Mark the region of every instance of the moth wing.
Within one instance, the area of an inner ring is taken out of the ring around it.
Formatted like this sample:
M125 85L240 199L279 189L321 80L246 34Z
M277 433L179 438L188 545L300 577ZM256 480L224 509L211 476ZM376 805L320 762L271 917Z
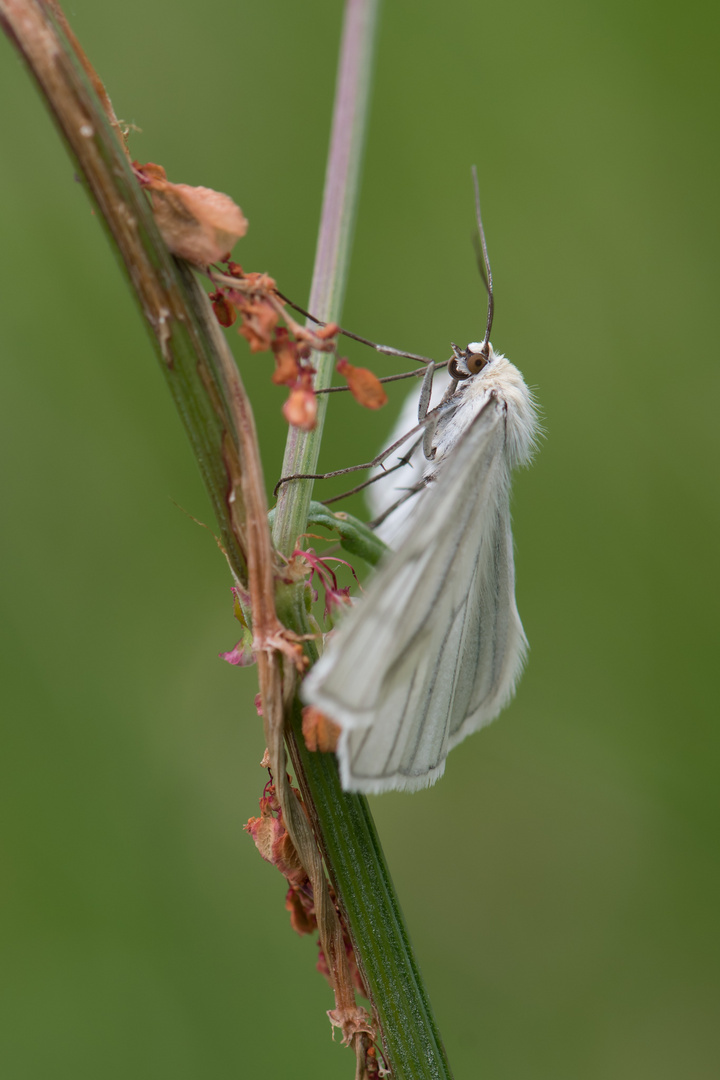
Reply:
M338 754L344 788L369 792L418 789L434 782L443 772L447 751L465 736L494 717L511 694L521 665L525 640L515 606L512 549L508 509L509 475L506 461L504 407L489 393L448 462L421 500L402 548L386 558L358 606L350 613L304 683L304 699L324 711L341 726Z
M414 450L406 459L407 464L389 476L385 476L385 468L379 467L370 474L380 479L366 489L366 499L372 518L378 518L386 512L412 488L422 481L428 463L422 451L422 436ZM417 504L427 493L427 489L421 489L394 509L376 529L376 534L391 547L398 547L406 536L409 523ZM409 393L388 441L389 445L395 443L417 423L419 391ZM446 369L435 374L429 407L434 408L439 404L450 382L450 377ZM409 442L398 453L398 457L408 454ZM387 464L394 464L391 459Z
M527 648L527 640L518 614L515 597L513 546L510 519L508 490L504 499L499 500L494 520L490 526L484 552L480 552L477 566L468 590L463 638L458 661L454 695L449 722L448 748L452 749L468 735L492 721L512 697L523 666Z

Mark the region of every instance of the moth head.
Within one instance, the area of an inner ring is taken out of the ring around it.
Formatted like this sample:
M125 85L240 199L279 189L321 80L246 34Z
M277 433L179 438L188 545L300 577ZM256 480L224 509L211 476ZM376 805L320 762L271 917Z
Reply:
M454 354L448 364L448 370L452 378L461 381L479 373L492 359L494 355L489 341L472 342L464 349L459 348L455 343L451 343Z

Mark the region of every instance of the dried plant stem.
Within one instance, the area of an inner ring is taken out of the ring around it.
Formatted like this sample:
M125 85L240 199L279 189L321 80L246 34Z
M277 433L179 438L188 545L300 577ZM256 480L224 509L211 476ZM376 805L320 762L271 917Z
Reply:
M332 1015L348 1043L370 1030L364 1010L356 1008L352 979L345 950L342 927L328 890L322 859L311 827L293 792L288 778L284 739L284 718L295 692L294 662L299 653L277 618L275 607L275 555L271 544L264 484L253 417L233 357L212 315L210 325L215 338L224 383L231 405L240 447L240 473L236 484L242 492L245 520L243 533L246 544L253 625L253 648L256 655L265 735L276 791L288 832L312 885L321 944L332 976L336 1007Z
M150 208L132 173L119 126L103 86L70 31L55 0L0 0L0 24L25 58L118 251L145 320L150 329L162 369L192 445L218 520L221 537L233 575L250 593L267 738L286 823L314 887L321 936L336 991L335 1019L362 1050L367 1028L361 1011L355 1008L337 912L326 887L325 868L330 876L370 993L386 1056L395 1080L448 1080L450 1073L365 799L341 792L333 756L308 753L299 734L299 710L294 695L299 648L296 637L305 631L303 606L298 590L279 590L280 619L275 608L275 558L267 525L265 497L252 413L236 367L192 270L172 258L158 233ZM326 321L337 317L344 288L367 104L377 0L348 0L340 75L311 309ZM305 525L312 483L289 484L275 518L277 548L286 554ZM284 471L315 471L321 428L309 436L293 431ZM286 782L283 723L312 827ZM331 360L317 356L319 386L329 385ZM324 395L319 410L322 419L327 399Z

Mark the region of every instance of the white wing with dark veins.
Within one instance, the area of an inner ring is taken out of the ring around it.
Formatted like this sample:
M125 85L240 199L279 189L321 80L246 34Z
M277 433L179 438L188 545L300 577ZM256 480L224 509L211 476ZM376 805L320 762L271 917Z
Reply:
M401 547L386 558L359 603L349 613L305 681L302 696L341 725L338 755L343 786L354 791L416 790L432 783L443 774L448 749L493 719L511 697L523 663L527 643L515 604L513 555L509 511L510 467L514 457L508 449L508 402L493 384L484 388L479 377L470 400L460 399L454 444L432 468L436 476L410 513ZM524 419L532 443L535 418L531 398L516 368L498 357L519 378L530 412Z

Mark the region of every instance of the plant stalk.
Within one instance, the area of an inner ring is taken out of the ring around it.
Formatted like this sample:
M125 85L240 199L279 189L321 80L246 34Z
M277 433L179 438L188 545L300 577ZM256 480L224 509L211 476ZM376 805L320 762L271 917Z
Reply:
M346 286L360 184L360 175L369 108L374 48L379 12L379 0L347 0L344 21L320 224L308 310L325 323L339 320ZM273 533L275 548L287 556L294 549L297 538L304 530L312 494L313 481L303 480L283 485L279 493ZM316 472L328 395L319 396L316 428L309 432L290 427L282 468L283 475ZM314 353L312 362L316 370L315 389L330 387L334 364L332 354Z
M286 735L295 772L308 811L373 1004L387 1061L396 1080L450 1080L450 1069L366 798L342 791L334 755L307 752L301 730L301 707L296 701ZM360 166L369 106L374 38L378 17L378 0L347 0L319 236L308 311L326 322L339 321L349 266L349 257L359 191ZM274 515L273 539L277 549L288 556L307 527L313 480L287 482L281 489ZM316 471L328 395L319 396L318 423L311 433L290 428L283 465L283 475ZM278 599L281 620L300 633L308 632L300 590L294 587ZM315 353L316 388L326 388L331 382L333 356ZM313 661L318 656L312 643L308 649Z
M284 697L279 656L285 645L284 672L289 675L287 640L274 612L270 550L252 416L238 373L193 273L170 255L159 234L147 200L131 170L121 133L103 86L77 44L55 0L0 0L0 23L23 56L44 97L118 253L153 340L160 365L192 445L219 522L220 535L233 575L255 595L254 628L263 627L259 664L266 714L281 717ZM296 772L323 857L370 992L387 1060L395 1080L447 1080L451 1076L365 798L342 792L333 755L309 754L299 733L300 711L293 705L286 733ZM322 218L310 304L312 311L327 322L339 317L357 198L359 167L368 102L378 0L348 0ZM276 545L285 554L304 530L312 483L287 484L275 516ZM291 431L284 471L315 471L326 399L322 397L317 431L307 434ZM304 632L304 609L297 590L291 594L280 592L282 622L292 630ZM320 387L330 383L332 360L323 354L316 358ZM277 723L269 733L279 753ZM302 832L306 819L301 813L295 827Z

